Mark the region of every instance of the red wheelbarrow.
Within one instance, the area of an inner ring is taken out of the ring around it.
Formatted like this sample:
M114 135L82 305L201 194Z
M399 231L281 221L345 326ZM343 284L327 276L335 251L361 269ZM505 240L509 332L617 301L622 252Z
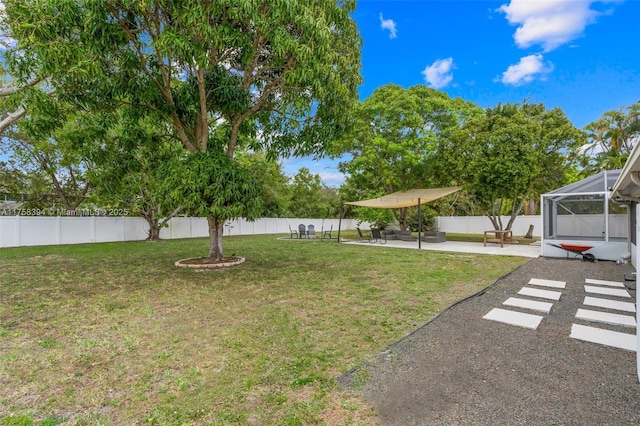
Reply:
M561 243L558 245L546 242L549 245L567 251L567 259L569 256L569 252L577 254L582 256L582 260L585 261L594 262L596 259L594 255L590 253L584 253L594 247L592 246L573 244Z

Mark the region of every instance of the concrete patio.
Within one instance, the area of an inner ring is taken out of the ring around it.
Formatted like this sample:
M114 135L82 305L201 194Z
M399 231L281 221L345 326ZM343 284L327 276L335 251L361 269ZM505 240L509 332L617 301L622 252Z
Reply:
M506 244L501 248L499 244L493 243L487 243L486 247L481 243L450 241L438 243L428 243L422 242L420 250L426 250L463 253L471 253L495 255L515 256L533 258L538 258L541 254L541 247L538 245L528 245ZM382 244L378 242L370 243L367 241L360 241L341 239L341 243L376 247L418 249L418 241L410 242L406 241L392 240Z

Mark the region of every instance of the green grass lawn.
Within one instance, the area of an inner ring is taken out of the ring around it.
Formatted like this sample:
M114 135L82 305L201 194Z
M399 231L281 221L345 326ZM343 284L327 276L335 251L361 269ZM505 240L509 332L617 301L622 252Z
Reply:
M239 424L262 425L341 424L375 424L375 413L354 395L338 389L336 378L418 327L453 302L476 292L528 260L522 258L397 249L376 245L339 245L334 242L277 240L274 236L224 237L225 255L235 253L247 259L240 267L201 272L173 267L174 260L207 254L208 239L202 239L0 249L0 424L11 425Z

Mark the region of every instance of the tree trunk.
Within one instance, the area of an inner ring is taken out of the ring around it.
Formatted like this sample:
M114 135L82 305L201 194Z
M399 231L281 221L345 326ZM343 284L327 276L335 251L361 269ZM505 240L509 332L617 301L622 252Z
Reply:
M155 241L160 240L160 232L163 227L174 217L181 211L183 207L179 206L171 212L168 216L161 220L160 221L156 215L156 212L160 212L160 207L152 207L145 212L140 215L147 221L149 227L148 236L147 241Z
M400 213L398 218L399 226L401 231L406 231L406 223L407 209L406 207L400 209Z
M147 221L149 227L147 241L156 241L160 239L160 235L159 237L161 227L159 224L157 219L155 215L152 210L151 214L145 214L140 215Z
M156 241L160 240L160 233L161 227L157 225L157 223L148 222L149 224L148 238L146 239L149 241Z
M210 246L208 258L210 260L218 261L223 259L222 239L223 235L224 228L224 221L219 221L218 217L213 216L207 218L209 231L210 241Z
M501 224L499 220L499 216L498 218L493 214L486 212L485 214L490 220L495 230L500 230L502 229Z
M533 237L533 235L534 225L531 224L524 238L528 239L532 239Z
M492 199L491 204L491 212L485 212L486 216L490 219L495 230L502 230L503 228L501 213L502 214L503 199L501 198L499 199Z
M516 198L514 198L512 205L512 209L510 219L507 226L506 230L511 230L512 226L518 215L522 211L525 201L527 197L525 197L527 196L523 197L519 203L518 202Z
M525 215L535 215L537 210L537 207L538 203L534 200L530 200L526 202L525 207Z

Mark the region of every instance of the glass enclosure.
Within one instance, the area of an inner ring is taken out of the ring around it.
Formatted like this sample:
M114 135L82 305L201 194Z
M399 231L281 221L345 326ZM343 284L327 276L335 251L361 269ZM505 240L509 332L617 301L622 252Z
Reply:
M544 239L614 241L627 240L629 228L627 206L615 203L610 200L610 189L614 184L620 173L620 170L600 172L596 175L546 194L542 195Z

